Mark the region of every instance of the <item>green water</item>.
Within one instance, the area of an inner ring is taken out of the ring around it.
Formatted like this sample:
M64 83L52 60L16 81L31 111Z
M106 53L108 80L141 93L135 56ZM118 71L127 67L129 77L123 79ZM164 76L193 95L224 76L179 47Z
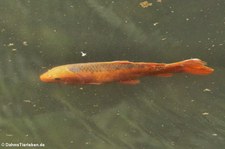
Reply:
M138 4L143 1L129 0L85 0L81 1L77 0L0 0L0 118L0 144L4 143L0 148L18 148L2 146L7 144L30 143L44 144L46 149L191 149L220 149L225 148L225 66L224 62L225 52L225 2L221 0L191 0L187 1L173 0L164 0L160 3L153 0L149 0L153 5L147 8L143 8ZM168 63L183 60L190 58L199 58L207 62L216 71L210 76L195 76L183 74L176 75L170 78L152 77L142 78L140 84L132 86L117 84L111 84L96 86L74 86L58 84L48 84L40 82L39 75L51 67L69 63L105 61L120 60L164 62Z

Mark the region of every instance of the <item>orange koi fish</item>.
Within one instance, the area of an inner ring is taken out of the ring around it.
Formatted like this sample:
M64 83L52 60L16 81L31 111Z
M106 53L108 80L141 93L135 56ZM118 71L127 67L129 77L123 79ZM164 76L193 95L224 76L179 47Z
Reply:
M40 76L40 80L44 82L58 82L68 84L102 84L106 83L117 82L125 84L135 84L140 83L139 78L146 76L158 76L169 77L176 73L188 73L198 75L208 75L214 71L212 68L205 66L205 62L204 62L199 59L190 59L182 61L168 64L164 63L139 62L120 61L104 62L81 63L64 65L52 68Z

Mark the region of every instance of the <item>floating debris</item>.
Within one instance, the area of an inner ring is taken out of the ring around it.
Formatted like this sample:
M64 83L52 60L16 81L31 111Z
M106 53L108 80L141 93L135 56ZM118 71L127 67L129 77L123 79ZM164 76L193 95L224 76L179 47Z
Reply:
M209 113L207 112L203 112L202 115L205 116L209 115Z
M161 40L163 41L167 39L168 38L162 38Z
M155 1L161 3L163 1L161 0L157 0Z
M81 53L82 58L83 57L87 55L87 53L84 53L82 50Z
M139 3L142 8L148 8L146 7L152 6L152 3L147 2L149 1L144 1L140 3Z
M212 136L218 136L218 134L214 133L213 132Z

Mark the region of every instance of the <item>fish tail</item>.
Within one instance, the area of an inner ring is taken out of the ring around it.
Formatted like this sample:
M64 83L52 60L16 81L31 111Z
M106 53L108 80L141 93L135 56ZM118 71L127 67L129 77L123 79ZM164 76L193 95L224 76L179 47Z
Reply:
M174 65L176 69L176 65L177 66L180 66L178 67L177 68L180 68L181 73L182 72L198 75L207 75L213 72L215 70L209 67L205 66L206 64L207 63L199 59L187 59L189 60L185 60L177 63L170 64L173 65Z

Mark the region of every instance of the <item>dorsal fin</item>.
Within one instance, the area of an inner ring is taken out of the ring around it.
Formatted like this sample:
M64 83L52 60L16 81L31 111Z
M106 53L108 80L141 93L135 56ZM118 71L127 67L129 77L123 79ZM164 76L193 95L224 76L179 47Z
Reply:
M125 60L121 61L112 61L113 63L122 64L128 64L132 62Z

